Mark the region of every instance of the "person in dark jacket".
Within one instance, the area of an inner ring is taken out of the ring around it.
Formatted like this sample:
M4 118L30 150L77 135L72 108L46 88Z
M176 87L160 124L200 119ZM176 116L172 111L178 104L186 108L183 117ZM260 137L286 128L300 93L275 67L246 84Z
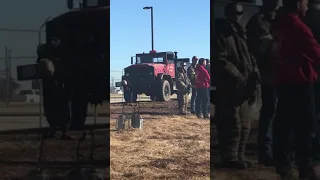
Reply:
M284 178L292 178L293 167L292 166L293 153L295 153L295 158L299 173L299 178L308 178L310 167L313 162L312 157L313 144L316 128L315 106L314 93L314 84L318 78L316 70L314 67L320 65L320 47L313 35L312 31L304 24L301 18L305 16L308 8L308 0L283 0L283 7L278 12L272 26L273 35L278 48L277 47L279 58L274 63L273 67L274 71L274 83L276 84L278 99L276 114L273 125L273 135L274 141L273 145L274 159L276 163L276 172Z
M248 51L246 35L245 30L240 23L243 13L243 6L239 3L228 3L225 7L225 11L226 19L222 19L216 20L215 27L214 38L215 40L214 45L212 73L214 74L216 89L215 96L215 122L217 127L217 131L221 160L220 168L230 168L243 169L251 166L253 164L245 158L245 147L251 128L251 110L250 108L256 97L255 93L257 88L259 78L259 74L255 59Z
M271 43L273 39L271 32L271 24L275 17L277 11L280 5L279 0L263 0L263 6L260 12L253 16L249 21L247 25L248 46L250 51L256 59L260 74L261 78L261 94L262 106L260 112L259 126L258 139L258 149L259 153L258 158L259 163L268 166L274 165L272 154L272 123L275 116L276 107L277 101L276 89L272 82L271 55L270 51L271 47Z
M178 75L176 83L177 89L178 111L179 110L179 115L187 115L187 107L189 95L191 88L191 84L188 77L185 69L186 65L186 63L182 62L180 66L180 67L177 68L178 74L176 75Z
M45 137L48 138L54 138L58 130L62 130L62 136L59 138L69 140L72 138L68 135L71 123L71 119L69 113L70 112L67 94L64 87L63 69L64 65L62 52L60 44L61 44L60 39L54 36L51 40L51 44L45 44L38 48L38 58L37 62L43 65L42 68L44 71L42 82L43 84L43 105L45 115L49 125L50 129L48 133Z
M208 89L210 86L210 75L206 69L206 62L204 58L200 58L198 64L196 68L196 79L195 86L197 90L197 94L195 106L196 114L198 118L202 118L202 116L203 114L203 118L207 119L211 119L210 118L208 107L208 100L209 102L208 95Z
M197 93L196 95L195 80L195 75L196 75L195 71L198 60L199 59L195 56L193 56L192 59L192 64L188 67L187 72L187 74L192 86L191 96L190 105L191 113L194 114L195 114L195 101L196 97Z
M123 79L125 80L122 80L122 83L124 90L123 89L124 93L125 104L131 106L133 102L136 102L137 96L137 94L133 92L133 88L131 83L127 80Z

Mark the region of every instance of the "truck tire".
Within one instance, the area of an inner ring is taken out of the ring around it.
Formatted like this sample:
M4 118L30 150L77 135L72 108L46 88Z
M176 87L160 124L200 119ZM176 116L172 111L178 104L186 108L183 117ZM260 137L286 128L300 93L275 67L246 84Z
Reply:
M171 96L171 90L170 83L166 80L162 80L161 83L159 96L157 97L159 97L159 101L162 102L169 101Z

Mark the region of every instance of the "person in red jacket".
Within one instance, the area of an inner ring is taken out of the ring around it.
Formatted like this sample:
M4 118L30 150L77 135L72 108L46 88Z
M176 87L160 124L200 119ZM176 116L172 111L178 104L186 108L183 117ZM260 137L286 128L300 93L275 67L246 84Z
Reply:
M203 118L208 119L210 119L208 111L208 101L209 103L208 94L208 89L210 86L210 75L207 70L206 67L206 62L204 58L200 58L202 59L199 59L198 64L196 68L196 79L195 86L197 90L197 94L195 102L195 108L196 114L198 118L202 118L202 114L203 114Z
M315 66L320 64L320 48L310 29L305 25L301 19L305 15L308 8L308 0L283 0L283 6L277 15L272 25L272 29L277 47L277 54L279 58L274 63L273 70L275 83L278 96L278 105L275 118L273 124L273 134L274 140L273 149L274 159L276 163L276 172L284 178L291 178L293 170L292 164L292 153L294 148L296 163L298 166L300 178L308 178L309 169L312 162L312 143L314 139L316 123L315 113L314 90L314 84L318 77Z

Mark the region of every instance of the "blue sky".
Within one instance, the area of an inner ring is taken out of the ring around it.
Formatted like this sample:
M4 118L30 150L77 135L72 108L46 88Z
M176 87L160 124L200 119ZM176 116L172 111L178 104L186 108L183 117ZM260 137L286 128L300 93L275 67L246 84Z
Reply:
M138 53L147 52L151 50L151 37L150 10L143 10L143 6L153 6L154 10L154 47L156 51L177 51L180 58L190 58L195 55L199 57L209 58L210 54L210 0L195 1L169 0L111 0L110 31L110 51L111 55L110 60L111 77L118 81L121 77L121 72L112 72L121 70L130 64L130 57Z

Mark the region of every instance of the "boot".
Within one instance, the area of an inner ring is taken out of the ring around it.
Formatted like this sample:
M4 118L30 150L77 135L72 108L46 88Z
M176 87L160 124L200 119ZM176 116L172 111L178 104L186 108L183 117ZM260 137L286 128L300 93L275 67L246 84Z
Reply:
M66 124L64 128L63 130L62 128L62 134L60 138L60 140L73 140L73 139L69 134L69 132L71 124Z
M247 164L241 161L235 160L237 161L229 161L223 160L225 161L221 161L220 165L219 163L217 167L218 168L233 169L247 169Z
M271 156L266 155L258 158L258 163L263 165L267 167L270 167L275 166L275 162Z
M179 111L179 115L187 115L188 113L184 111Z
M49 131L44 133L44 136L42 136L46 139L54 139L56 134L57 128L53 127L50 127Z

